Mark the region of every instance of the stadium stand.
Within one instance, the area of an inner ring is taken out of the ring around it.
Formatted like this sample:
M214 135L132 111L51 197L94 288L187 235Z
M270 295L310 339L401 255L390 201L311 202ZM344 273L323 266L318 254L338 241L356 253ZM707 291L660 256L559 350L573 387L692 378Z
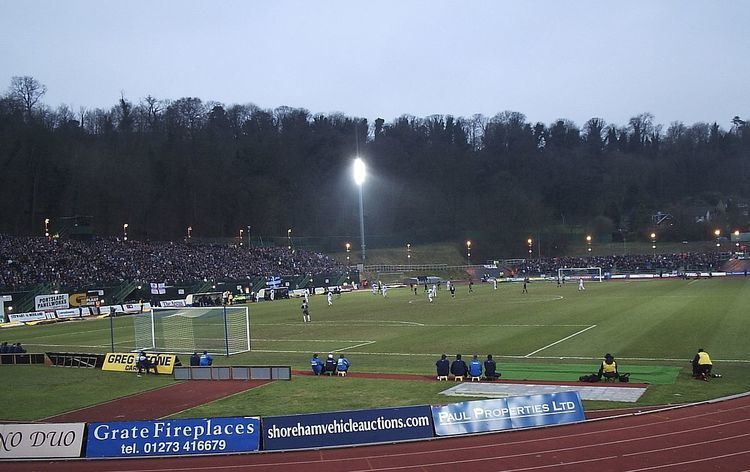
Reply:
M129 281L180 283L219 280L246 279L252 277L291 274L345 273L347 268L328 256L320 253L277 247L240 248L217 245L203 245L168 242L121 241L114 239L99 239L88 241L0 235L0 286L12 290L35 286L42 283L71 287L83 287L98 283L117 284Z

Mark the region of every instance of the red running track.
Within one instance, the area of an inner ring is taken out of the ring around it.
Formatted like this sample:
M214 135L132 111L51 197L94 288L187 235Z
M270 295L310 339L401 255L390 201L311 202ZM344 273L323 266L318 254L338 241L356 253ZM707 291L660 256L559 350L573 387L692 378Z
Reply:
M168 386L116 399L110 401L43 419L42 421L59 423L64 422L85 422L128 421L161 418L263 385L270 381L188 381L176 383Z
M100 471L105 472L212 471L318 472L392 471L405 472L453 472L590 471L604 472L687 471L750 471L750 395L718 402L548 428L387 445L279 453L267 453L227 456L97 461L14 463L3 464L4 471Z

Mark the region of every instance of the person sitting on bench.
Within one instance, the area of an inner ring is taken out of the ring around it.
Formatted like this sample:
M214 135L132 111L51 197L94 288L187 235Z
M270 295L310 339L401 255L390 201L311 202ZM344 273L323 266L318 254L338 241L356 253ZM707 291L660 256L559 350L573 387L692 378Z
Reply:
M468 372L468 368L466 364L462 359L461 354L457 354L455 359L452 363L450 369L451 374L453 374L454 378L460 378L462 381Z
M336 369L339 374L339 375L343 375L345 376L351 364L347 358L342 354L340 354L340 356L336 364Z
M496 380L502 375L498 372L496 372L496 363L493 359L491 354L488 354L486 359L484 363L485 377L488 380Z
M324 373L330 376L335 374L337 365L337 363L332 353L329 353L325 362L324 367Z
M447 380L449 373L450 363L447 359L446 354L442 354L440 360L436 361L437 379L440 380Z
M607 381L616 381L619 377L617 364L613 357L610 353L607 353L604 358L598 371L597 376L600 380L603 378Z
M322 371L323 371L324 365L323 361L319 358L317 353L315 353L310 360L311 366L312 371L314 375L318 376L321 375Z
M475 354L469 364L468 367L469 376L474 380L475 379L480 380L482 375L482 363L478 360L478 356Z

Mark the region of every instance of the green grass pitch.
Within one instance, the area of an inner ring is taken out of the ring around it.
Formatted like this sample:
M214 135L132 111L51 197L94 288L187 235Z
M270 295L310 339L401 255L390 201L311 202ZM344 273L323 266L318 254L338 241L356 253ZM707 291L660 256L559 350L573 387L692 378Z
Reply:
M476 284L472 294L464 284L457 287L455 300L444 288L432 304L419 287L417 296L406 289L389 289L387 299L366 291L344 294L328 307L324 296L310 298L311 324L302 324L298 300L283 300L249 305L253 351L228 357L215 356L215 364L279 364L307 370L311 353L345 352L356 371L434 374L434 362L441 353L485 356L492 353L504 378L577 380L578 376L595 371L603 354L614 353L622 371L633 371L633 380L653 383L639 405L693 401L750 390L750 362L748 310L750 303L750 278L721 279L587 282L585 292L578 292L576 284L530 283L528 294L522 294L519 284L501 284L496 292L489 284ZM263 415L330 410L335 406L325 399L337 398L336 407L360 408L426 403L444 403L451 400L438 394L446 384L362 379L327 379L295 377L292 382L280 382L185 412L181 416L229 415ZM0 403L17 406L4 409L0 419L39 419L54 413L172 382L168 377L137 384L129 374L36 367L0 367L3 383L14 387L0 392ZM109 352L110 332L107 320L4 329L0 334L8 342L21 342L31 351ZM700 346L709 351L722 378L708 383L691 380L689 361ZM115 319L116 350L129 350L133 343L132 317ZM79 391L75 401L59 402L59 395L44 389L46 382L55 385L55 390L66 388L66 378L71 386L94 380L98 388ZM586 408L613 407L614 403L586 402Z

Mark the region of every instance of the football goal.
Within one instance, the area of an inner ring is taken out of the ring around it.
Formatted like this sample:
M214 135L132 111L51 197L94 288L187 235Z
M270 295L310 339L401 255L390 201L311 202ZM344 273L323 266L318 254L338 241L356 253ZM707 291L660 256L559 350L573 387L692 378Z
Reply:
M589 267L585 268L558 268L558 276L561 281L568 280L577 280L581 279L588 280L594 280L603 281L602 272L601 267Z
M229 355L250 351L250 340L249 313L247 307L219 306L221 307L180 308L154 308L149 312L134 316L135 348L156 352L187 353L207 351Z

